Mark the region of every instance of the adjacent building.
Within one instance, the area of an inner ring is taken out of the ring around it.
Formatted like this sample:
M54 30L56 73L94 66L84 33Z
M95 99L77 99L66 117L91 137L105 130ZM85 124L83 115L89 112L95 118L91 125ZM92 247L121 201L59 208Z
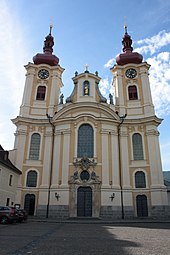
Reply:
M54 39L51 33L51 26L49 35L45 38L43 52L34 56L33 63L29 63L25 66L26 72L26 78L23 98L19 114L13 121L16 126L15 143L14 148L16 152L15 157L15 165L23 171L19 181L16 203L20 204L32 215L37 215L43 217L97 217L114 219L121 218L148 217L167 217L169 208L166 189L164 185L160 152L158 127L162 120L156 116L152 100L149 78L149 64L143 61L142 55L133 51L131 38L125 25L125 31L122 42L124 51L116 57L116 63L111 69L113 77L113 87L116 95L109 95L109 102L101 93L99 87L100 79L98 72L92 73L87 69L81 73L76 72L72 79L74 86L72 93L64 102L60 90L63 85L62 76L64 69L60 66L58 57L53 54Z
M17 188L19 178L22 172L17 168L13 165L8 156L9 156L9 152L4 150L2 146L0 144L0 205L3 206L14 206Z

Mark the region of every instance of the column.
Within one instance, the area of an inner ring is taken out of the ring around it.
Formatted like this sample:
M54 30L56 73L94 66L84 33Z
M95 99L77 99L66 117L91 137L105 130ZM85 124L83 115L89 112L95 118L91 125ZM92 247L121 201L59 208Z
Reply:
M57 132L55 133L54 150L53 163L53 167L52 184L53 189L54 187L58 187L59 179L59 169L61 157L60 145L61 143L61 132Z
M44 187L49 187L49 177L51 165L51 154L52 138L52 129L53 128L50 127L46 128L46 131L44 136L45 140L44 145L44 153L43 168L42 179L41 188Z
M29 115L30 103L31 98L32 90L33 81L35 72L33 68L32 68L28 71L30 72L26 74L26 79L25 84L23 97L22 102L20 109L20 113L19 114L20 116L24 116L25 117Z
M148 74L148 68L144 67L143 66L140 70L141 74L142 88L143 93L144 107L144 113L148 116L149 114L149 116L153 114L154 114L154 107L152 101L150 86Z
M108 187L109 185L109 172L108 155L108 131L102 130L102 158L102 185L103 187L106 186Z
M62 157L63 164L62 165L62 185L69 187L68 186L68 179L69 163L70 147L70 131L68 130L69 131L65 131L64 134L63 148Z
M116 131L114 131L113 133L112 131L111 138L111 144L112 160L112 186L117 187L115 188L120 188L119 175L119 164L118 157L119 159L118 144L118 135Z

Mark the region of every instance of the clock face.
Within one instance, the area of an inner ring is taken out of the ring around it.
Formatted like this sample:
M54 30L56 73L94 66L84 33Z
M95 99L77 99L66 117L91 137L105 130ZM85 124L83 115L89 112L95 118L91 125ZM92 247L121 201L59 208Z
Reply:
M49 72L47 70L43 69L41 69L38 73L38 77L41 79L47 79L49 76Z
M131 78L135 78L137 74L137 71L135 69L131 68L127 70L125 74L126 74L126 77Z

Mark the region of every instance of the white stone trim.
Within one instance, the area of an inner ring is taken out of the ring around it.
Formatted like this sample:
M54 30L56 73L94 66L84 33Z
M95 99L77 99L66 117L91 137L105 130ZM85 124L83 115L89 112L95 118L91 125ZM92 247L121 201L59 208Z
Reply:
M131 150L131 161L136 161L134 162L138 161L142 161L146 160L146 154L144 140L144 133L137 130L135 131L133 131L133 132L129 134L130 138ZM133 145L132 136L137 133L140 134L142 138L142 142L143 152L143 160L134 160L133 151Z
M39 177L40 173L39 172L36 168L32 167L34 168L30 167L32 168L28 168L25 172L24 187L27 189L34 189L38 187L39 187ZM37 183L36 187L27 187L26 184L27 180L27 176L29 171L35 171L37 174Z
M148 181L148 174L146 170L142 168L138 168L134 170L132 175L133 177L133 186L135 189L135 191L141 190L142 189L142 190L147 189L149 188ZM145 188L137 188L135 186L135 176L136 172L137 172L140 171L144 172L145 176L146 186Z
M42 149L42 144L43 134L38 131L32 131L34 132L29 132L29 137L28 141L29 139L28 145L27 158L25 159L33 161L31 160L33 159L29 159L30 148L31 142L31 138L34 133L38 133L40 136L40 144L39 155L39 159L35 161L37 161L41 159Z

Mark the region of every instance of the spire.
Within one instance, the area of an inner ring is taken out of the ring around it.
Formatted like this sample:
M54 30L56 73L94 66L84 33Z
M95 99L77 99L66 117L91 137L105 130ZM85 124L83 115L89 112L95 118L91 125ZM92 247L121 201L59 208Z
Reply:
M116 58L116 61L118 65L124 65L129 63L133 63L138 64L142 62L143 58L144 57L140 54L136 52L133 52L132 41L131 37L128 33L127 30L127 26L125 22L124 29L124 35L122 39L123 51L123 53L118 55Z
M122 44L124 47L123 48L123 52L132 52L133 51L133 47L131 47L132 43L132 39L131 39L130 35L128 35L127 29L127 25L124 25L125 33L122 40Z
M50 24L50 29L49 33L45 38L44 42L43 53L39 53L34 56L33 58L34 64L47 64L51 66L53 66L58 65L59 61L59 58L51 53L53 53L54 39L54 37L52 35L52 24Z
M50 30L49 35L45 37L44 45L43 50L44 53L47 54L52 54L53 50L54 43L54 39L52 35L51 34L52 29L52 25L50 25Z

